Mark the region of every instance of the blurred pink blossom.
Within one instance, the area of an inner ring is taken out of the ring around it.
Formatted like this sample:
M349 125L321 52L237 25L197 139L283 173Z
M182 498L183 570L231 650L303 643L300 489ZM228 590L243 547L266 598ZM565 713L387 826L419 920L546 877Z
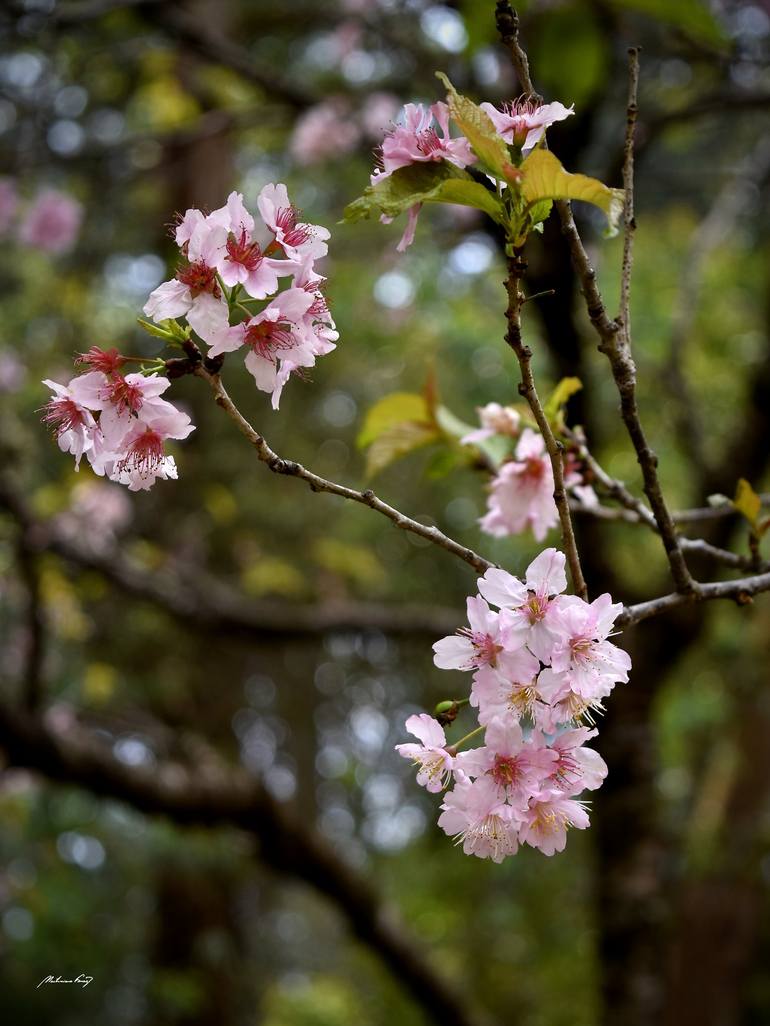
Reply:
M289 144L290 153L300 165L306 166L343 155L352 151L359 142L361 135L360 129L353 119L347 101L337 98L324 101L310 108L299 117L295 124Z
M79 233L83 212L82 205L72 197L60 191L49 189L40 192L26 212L19 229L19 237L22 242L49 253L58 254L64 253L73 246Z

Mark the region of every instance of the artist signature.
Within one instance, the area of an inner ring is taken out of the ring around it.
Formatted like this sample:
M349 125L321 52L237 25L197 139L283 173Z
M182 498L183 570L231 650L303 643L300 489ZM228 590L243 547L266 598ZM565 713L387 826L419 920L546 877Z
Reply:
M50 975L43 978L36 989L38 989L45 984L78 984L84 987L88 986L94 978L80 973L76 978L72 979L62 978L64 977Z

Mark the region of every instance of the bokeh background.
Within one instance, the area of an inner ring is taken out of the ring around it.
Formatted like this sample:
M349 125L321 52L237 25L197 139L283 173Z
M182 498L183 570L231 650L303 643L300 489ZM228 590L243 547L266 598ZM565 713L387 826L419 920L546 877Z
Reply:
M198 430L176 452L181 477L137 496L72 468L39 422L44 378L69 380L72 355L94 344L152 356L158 350L134 319L176 258L167 228L177 210L218 207L235 187L252 203L263 183L284 180L307 218L333 230L324 272L342 339L306 381L292 381L276 414L236 360L227 369L227 387L278 452L361 488L365 457L355 444L367 409L386 394L434 382L442 401L468 423L480 403L516 401L516 364L503 345L503 263L497 240L473 214L455 207L423 213L412 250L396 254L400 225L338 225L344 206L366 186L375 145L403 102L439 99L438 68L474 99L509 100L520 91L495 32L492 0L342 0L338 2L31 0L2 7L0 249L0 549L1 669L4 706L34 705L62 738L86 733L126 771L154 775L171 760L204 774L239 765L398 910L422 957L493 1022L526 1026L757 1026L770 1022L770 695L767 669L770 604L700 608L643 624L622 636L636 664L631 681L613 694L597 744L611 771L593 803L593 827L551 860L528 848L500 867L463 856L435 826L437 807L394 752L407 714L451 696L464 682L432 668L431 643L462 616L470 568L366 511L268 473L194 378L174 382L173 399L190 411ZM770 434L770 323L767 238L770 7L766 1L710 3L689 0L531 0L520 9L535 82L547 98L576 104L576 116L549 133L564 164L619 186L627 46L643 45L633 317L642 409L673 507L702 506L711 493L733 494L739 475L763 487ZM230 828L188 827L104 796L10 738L6 716L0 742L10 753L0 792L0 989L3 1020L18 1026L379 1026L447 1021L428 995L422 1001L290 860L268 858L271 838ZM544 390L569 373L585 383L569 408L610 472L638 488L637 464L617 418L615 390L587 322L557 224L528 249L531 289L557 292L526 307L526 328ZM484 476L445 447L430 446L387 468L373 482L380 495L519 572L538 549L529 537L491 541L475 525L485 506ZM628 602L669 591L660 543L636 526L581 521L579 529L589 587ZM579 211L606 297L617 299L620 244ZM29 220L46 189L73 197L56 247ZM733 517L694 526L712 541L746 552L746 526ZM45 975L92 975L89 987L36 987ZM714 580L719 568L693 563L695 573Z

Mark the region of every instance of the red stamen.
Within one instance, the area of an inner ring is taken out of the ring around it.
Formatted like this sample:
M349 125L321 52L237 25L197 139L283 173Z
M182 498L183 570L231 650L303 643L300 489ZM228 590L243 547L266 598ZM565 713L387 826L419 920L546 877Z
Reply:
M129 383L126 378L120 376L109 385L106 396L110 402L116 406L121 414L127 411L133 414L137 414L143 404L143 393L137 385Z
M67 431L85 424L85 417L84 412L73 399L65 397L55 397L50 400L43 409L42 421L50 426L54 431L57 437Z
M503 756L499 754L495 756L495 762L489 772L497 784L502 787L510 787L515 785L521 776L521 770L517 758L508 756Z
M274 350L283 350L291 348L295 341L291 331L291 325L284 323L266 320L247 327L243 342L259 355L266 359L275 360L276 356Z
M176 274L176 279L189 287L193 299L203 293L210 293L218 299L220 295L220 291L216 276L216 271L201 260L179 269Z
M247 232L243 228L238 239L231 235L226 243L227 259L232 262L240 264L250 271L256 270L264 258L258 242L249 242Z
M100 371L109 376L115 374L124 363L124 359L115 348L105 351L96 346L92 346L86 353L80 353L76 360L77 364L89 367L94 370Z
M426 156L443 149L443 144L438 134L434 128L428 128L418 134L417 139L417 148Z
M131 444L125 456L118 464L118 471L134 470L144 477L155 471L160 465L164 457L163 438L156 432L149 427L145 432L137 437Z
M293 207L279 209L276 214L276 227L283 231L283 244L295 247L302 245L312 237L312 231L310 225L298 223L299 212Z

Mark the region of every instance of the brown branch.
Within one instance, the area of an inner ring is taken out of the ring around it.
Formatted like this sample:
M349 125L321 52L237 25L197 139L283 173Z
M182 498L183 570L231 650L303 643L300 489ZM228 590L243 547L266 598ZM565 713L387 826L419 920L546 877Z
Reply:
M462 545L443 533L438 528L425 525L407 516L377 497L371 489L359 491L321 477L298 463L281 458L266 441L241 414L226 391L218 373L213 373L199 362L194 369L195 374L205 380L213 392L217 405L225 411L241 433L254 448L259 459L274 473L297 478L303 481L315 492L327 492L367 506L385 516L398 527L425 539L465 561L479 574L496 565L485 559L466 546Z
M770 590L770 572L730 581L706 583L693 582L693 589L687 593L677 592L665 595L658 598L626 607L616 621L617 627L626 627L666 612L682 605L717 599L731 599L741 606L751 602L754 595Z
M189 568L170 565L148 571L116 549L107 552L94 550L62 533L53 519L43 521L34 517L22 497L6 478L0 477L0 507L7 509L24 531L30 553L49 552L84 570L96 572L125 593L150 602L180 622L185 629L251 639L313 636L330 632L377 630L393 636L440 635L454 632L457 622L456 610L413 604L390 605L383 603L337 601L321 604L295 604L254 600L220 580L199 571L191 574Z
M639 56L639 47L633 47L628 49L629 63L629 76L623 168L623 182L625 198L624 211L624 239L621 276L620 305L618 320L627 343L630 344L630 294L633 265L633 243L636 226L634 215L634 160L635 132L638 110Z
M150 769L127 766L116 759L108 748L75 724L60 733L31 717L0 703L0 744L12 765L37 771L55 781L82 787L99 796L122 801L149 815L165 815L177 824L211 827L232 826L256 838L261 860L276 871L298 877L332 901L341 910L355 936L375 952L431 1020L444 1026L482 1026L484 1019L476 1010L470 1010L450 979L438 974L390 908L385 907L367 880L342 861L322 838L275 801L261 784L244 771L209 765L205 773L166 761Z
M520 394L527 400L544 440L551 464L554 481L554 498L560 521L564 548L575 593L585 600L589 597L581 566L571 518L568 498L564 482L563 447L555 437L538 395L531 366L531 349L523 343L521 328L521 309L525 299L519 285L526 265L520 255L507 258L508 274L506 281L508 300L506 312L507 324L506 341L517 357L521 373Z

